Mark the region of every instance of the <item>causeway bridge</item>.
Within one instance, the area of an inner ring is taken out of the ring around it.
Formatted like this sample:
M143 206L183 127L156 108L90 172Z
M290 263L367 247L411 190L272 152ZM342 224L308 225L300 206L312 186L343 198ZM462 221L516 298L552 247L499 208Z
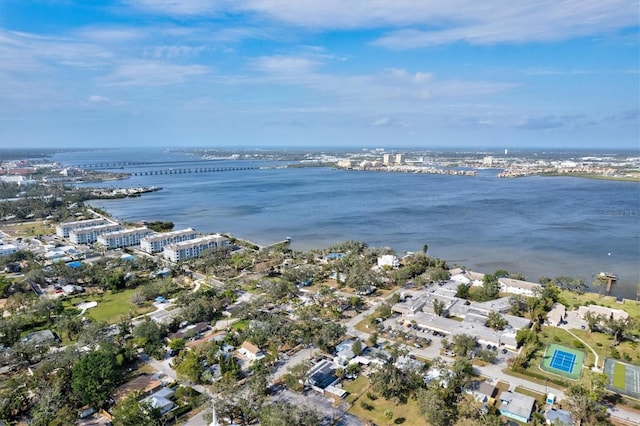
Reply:
M182 160L180 161L107 161L73 165L70 167L83 168L81 169L92 170L117 169L121 169L129 167L135 167L139 168L144 167L156 167L162 165L166 166L177 165L196 164L211 163L211 161L203 160Z
M162 169L139 171L129 172L131 176L141 176L164 175L180 174L201 173L227 172L232 171L255 170L264 168L262 167L254 166L252 167L203 167L181 168L176 168Z

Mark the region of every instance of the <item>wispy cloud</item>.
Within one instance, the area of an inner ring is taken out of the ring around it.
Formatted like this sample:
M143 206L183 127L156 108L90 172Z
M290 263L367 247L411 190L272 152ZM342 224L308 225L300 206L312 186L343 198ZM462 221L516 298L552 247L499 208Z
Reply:
M136 60L129 62L117 65L113 73L105 77L98 79L109 86L162 86L183 83L194 77L205 75L210 72L210 68L200 65L181 65L155 61Z

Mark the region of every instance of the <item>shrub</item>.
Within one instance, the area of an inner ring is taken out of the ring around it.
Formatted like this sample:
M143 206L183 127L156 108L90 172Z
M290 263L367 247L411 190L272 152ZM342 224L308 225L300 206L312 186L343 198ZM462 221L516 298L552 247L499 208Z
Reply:
M612 358L616 359L620 359L620 354L618 350L614 347L612 347L611 350L611 354Z
M553 335L555 336L553 336L553 341L556 342L560 342L561 340L562 339L558 336Z
M370 392L367 392L367 397L373 401L377 400L379 398L376 395Z
M367 411L372 411L374 408L374 406L362 400L360 404L363 409Z
M580 348L578 349L584 348L584 344L581 341L577 340L573 340L572 345L576 348Z
M596 346L601 347L604 345L600 342L596 342Z

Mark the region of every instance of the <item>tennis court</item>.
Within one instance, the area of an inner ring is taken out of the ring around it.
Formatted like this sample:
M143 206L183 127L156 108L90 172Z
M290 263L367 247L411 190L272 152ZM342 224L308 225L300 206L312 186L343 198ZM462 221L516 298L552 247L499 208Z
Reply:
M608 389L618 393L638 399L640 399L640 366L629 364L610 358L606 358L604 365L604 372L609 379Z
M576 356L575 354L569 353L559 349L555 349L553 353L552 358L550 364L551 367L561 370L569 374L573 369L574 363L575 365Z
M580 377L585 355L584 352L575 349L569 348L556 344L552 344L547 347L541 364L541 368L546 371L567 378L575 380Z

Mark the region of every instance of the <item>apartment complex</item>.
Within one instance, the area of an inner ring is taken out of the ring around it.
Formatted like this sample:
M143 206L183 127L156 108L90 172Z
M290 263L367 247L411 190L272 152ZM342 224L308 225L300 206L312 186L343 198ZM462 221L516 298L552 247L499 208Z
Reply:
M69 231L69 239L72 243L77 244L84 244L96 242L98 237L100 235L112 232L120 231L124 229L121 225L117 224L113 224L109 223L109 224L95 226L76 229Z
M163 255L165 258L174 262L199 256L203 251L229 245L228 239L218 234L216 234L168 245L164 247Z
M163 233L156 234L144 237L140 241L141 249L147 253L151 254L163 251L164 247L173 244L195 239L197 235L196 231L191 228Z
M80 229L102 225L110 223L105 219L99 218L101 219L93 219L77 221L65 222L61 223L56 226L56 233L58 237L64 238L68 238L70 231Z
M98 236L96 241L109 249L113 249L132 246L139 245L142 238L152 235L155 232L145 227L139 227L141 228L128 229L120 231L106 233Z

